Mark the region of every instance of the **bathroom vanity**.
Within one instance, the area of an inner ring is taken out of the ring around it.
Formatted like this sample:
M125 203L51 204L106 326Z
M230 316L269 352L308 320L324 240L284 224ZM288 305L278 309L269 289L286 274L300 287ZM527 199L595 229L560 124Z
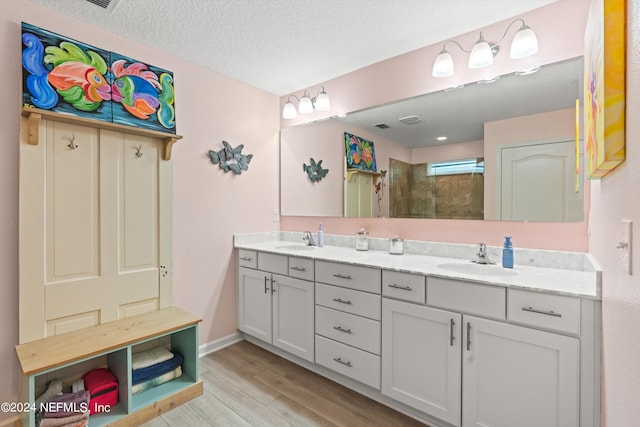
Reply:
M588 427L599 426L600 300L598 268L588 254L518 250L518 255L530 265L516 265L513 270L494 265L470 264L474 246L411 242L409 254L391 255L382 250L356 251L349 237L327 236L325 248L305 246L295 233L266 233L235 236L238 259L238 324L246 339L395 409L434 426L527 426ZM373 248L383 248L385 239L373 239Z

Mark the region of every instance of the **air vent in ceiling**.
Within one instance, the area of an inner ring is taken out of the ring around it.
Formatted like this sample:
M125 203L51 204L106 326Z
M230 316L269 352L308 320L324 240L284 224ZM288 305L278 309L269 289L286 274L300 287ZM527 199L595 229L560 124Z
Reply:
M376 123L378 124L373 124L373 126L378 127L380 129L387 129L391 126L389 126L385 123Z
M420 122L421 120L419 117L415 116L408 116L397 119L401 122L405 124L412 124Z
M86 0L87 2L100 7L108 11L109 12L113 12L113 11L120 2L122 0Z

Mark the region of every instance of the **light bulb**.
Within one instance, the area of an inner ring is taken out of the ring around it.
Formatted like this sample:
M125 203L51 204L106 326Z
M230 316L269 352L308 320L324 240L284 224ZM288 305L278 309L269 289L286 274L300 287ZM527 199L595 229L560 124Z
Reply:
M516 34L512 42L510 50L510 57L513 59L519 59L528 57L534 54L538 51L538 43L536 35L531 28L526 25L523 25Z
M300 100L298 108L298 112L302 114L308 114L313 112L313 105L307 91L305 91L303 96Z
M297 117L297 112L295 107L291 101L287 101L284 106L282 115L284 119L292 119L296 117Z
M432 72L432 76L438 78L451 76L454 72L454 64L451 56L447 50L443 49L436 58L434 62Z
M315 104L314 105L316 110L321 111L329 111L330 109L330 99L323 87L321 91L318 95L315 100Z
M470 54L468 64L469 68L474 69L486 67L493 63L493 53L491 47L488 42L485 41L481 33L479 39L474 46Z

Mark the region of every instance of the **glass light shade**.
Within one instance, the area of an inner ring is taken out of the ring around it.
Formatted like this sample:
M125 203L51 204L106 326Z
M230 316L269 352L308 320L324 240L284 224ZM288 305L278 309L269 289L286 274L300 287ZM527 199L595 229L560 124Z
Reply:
M291 101L287 101L284 106L282 115L284 119L292 119L296 117L297 117L297 113L296 109L294 105Z
M298 108L298 112L302 114L308 114L313 112L314 108L311 100L306 90L303 96L300 100Z
M510 58L515 59L525 58L535 54L538 50L538 43L536 35L531 28L526 25L523 25L516 34L512 42L510 50Z
M324 88L318 95L315 100L315 104L314 105L316 110L321 111L329 111L330 109L330 99L326 92L325 93Z
M447 50L443 49L436 58L434 62L432 72L432 76L438 78L443 77L447 77L453 75L454 71L454 64L451 56Z
M491 47L488 42L485 41L481 35L479 40L474 46L470 54L469 58L468 67L472 69L476 69L486 67L493 63L493 53Z

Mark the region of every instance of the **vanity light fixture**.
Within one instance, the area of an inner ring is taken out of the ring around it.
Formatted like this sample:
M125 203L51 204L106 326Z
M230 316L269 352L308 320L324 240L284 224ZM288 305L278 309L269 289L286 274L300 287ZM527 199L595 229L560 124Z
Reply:
M450 54L446 49L447 45L451 43L455 44L464 52L469 53L468 66L471 69L483 68L489 66L493 63L493 57L499 52L500 44L505 38L512 25L517 22L521 22L521 25L513 39L510 50L510 58L515 59L519 59L528 57L534 54L538 51L538 44L536 35L530 27L526 25L523 19L517 18L508 25L501 39L495 43L490 43L485 40L481 31L478 40L470 50L465 49L460 43L455 40L449 40L445 42L442 49L434 61L432 72L432 77L447 77L453 75L454 71L454 65L453 60Z
M330 99L325 90L326 89L322 85L314 99L309 96L308 90L305 90L301 98L294 95L290 95L283 108L282 116L286 119L292 119L296 117L298 113L303 114L311 114L314 110L323 111L330 111ZM298 101L298 106L297 110L291 99L293 98Z

